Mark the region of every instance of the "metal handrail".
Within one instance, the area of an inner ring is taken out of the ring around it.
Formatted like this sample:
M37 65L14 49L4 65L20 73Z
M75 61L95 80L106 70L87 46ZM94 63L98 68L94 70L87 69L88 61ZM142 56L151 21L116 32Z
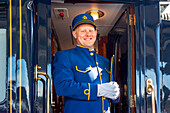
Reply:
M154 87L152 83L152 79L147 79L146 82L146 93L150 95L151 95L152 101L152 113L155 113L155 96Z
M46 77L47 81L46 84L47 82L47 87L46 100L47 98L46 103L47 101L46 108L46 113L49 113L50 99L50 79L48 75L44 72L36 71L39 69L41 69L41 67L37 65L35 65L34 70L34 78L36 82L41 79L43 78L37 76L40 75L44 75Z

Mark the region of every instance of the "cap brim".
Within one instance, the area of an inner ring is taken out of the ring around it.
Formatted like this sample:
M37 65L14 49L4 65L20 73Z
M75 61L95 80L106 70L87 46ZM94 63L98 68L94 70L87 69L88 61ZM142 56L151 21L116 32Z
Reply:
M73 31L79 26L83 24L89 24L93 26L94 26L95 30L96 28L96 24L95 26L94 22L87 20L82 20L84 21L80 21L74 25L73 30Z

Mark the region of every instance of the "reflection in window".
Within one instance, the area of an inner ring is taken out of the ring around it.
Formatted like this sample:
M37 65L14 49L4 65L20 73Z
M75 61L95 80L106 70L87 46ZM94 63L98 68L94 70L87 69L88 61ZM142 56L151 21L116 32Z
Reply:
M0 102L4 100L5 99L5 95L6 91L5 92L6 87L5 89L6 75L6 29L0 29L0 81L1 79L0 84L0 93L1 91L0 96Z

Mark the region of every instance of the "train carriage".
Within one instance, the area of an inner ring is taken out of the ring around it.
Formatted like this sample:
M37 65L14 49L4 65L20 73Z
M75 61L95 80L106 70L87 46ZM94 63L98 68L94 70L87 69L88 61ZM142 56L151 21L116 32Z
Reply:
M114 78L120 86L121 92L120 100L118 104L110 103L112 104L111 113L166 113L170 112L170 101L169 97L170 91L169 77L170 73L169 69L170 59L170 8L170 0L86 0L4 0L0 0L0 75L1 79L0 86L0 113L61 113L63 112L64 104L64 98L56 95L52 77L52 63L55 53L59 51L71 48L76 46L75 40L71 34L71 22L74 16L81 13L88 13L92 11L96 11L100 18L95 21L98 32L97 39L95 46L99 54L111 60L112 56L115 55L115 61L113 71Z

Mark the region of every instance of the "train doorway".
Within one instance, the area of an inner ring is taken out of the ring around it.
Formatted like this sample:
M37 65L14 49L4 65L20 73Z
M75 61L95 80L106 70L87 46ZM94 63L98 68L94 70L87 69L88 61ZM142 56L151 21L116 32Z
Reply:
M134 100L135 96L135 46L135 17L134 8L133 4L111 3L73 3L75 4L69 3L60 3L55 1L51 3L52 27L52 60L57 51L69 49L75 47L76 45L75 41L71 34L71 22L74 16L78 14L87 12L87 11L96 9L100 10L104 12L104 16L95 21L96 25L97 25L98 35L95 45L99 54L111 60L112 56L115 55L115 62L113 72L115 80L119 83L121 90L121 96L119 104L112 104L111 112L116 113L135 112L135 104ZM64 103L64 98L56 95L55 93L55 89L53 86L53 95L52 99L54 104L53 107L54 112L59 113L63 113ZM64 13L64 17L60 17L60 13Z

